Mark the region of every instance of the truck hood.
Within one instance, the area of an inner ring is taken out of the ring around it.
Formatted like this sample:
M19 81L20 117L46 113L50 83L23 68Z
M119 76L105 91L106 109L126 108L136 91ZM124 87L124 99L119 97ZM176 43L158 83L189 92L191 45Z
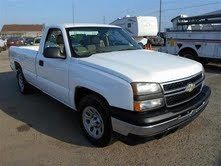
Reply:
M83 58L79 60L79 63L85 65L92 67L107 73L121 78L129 82L152 82L161 83L189 77L200 72L202 72L203 68L201 64L195 61L188 59L168 54L147 50L129 50L127 51L121 51L117 52L103 53L95 54L87 58Z

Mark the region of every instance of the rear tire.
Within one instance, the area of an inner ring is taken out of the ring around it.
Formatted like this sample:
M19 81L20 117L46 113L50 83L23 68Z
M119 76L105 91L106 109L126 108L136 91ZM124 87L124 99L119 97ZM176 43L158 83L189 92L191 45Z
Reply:
M31 92L31 88L33 88L31 86L26 80L23 74L22 69L19 68L17 71L17 80L18 86L20 93L25 94L27 94Z
M87 139L94 145L98 147L104 147L111 143L112 133L111 119L109 114L109 110L107 105L102 98L96 95L88 95L81 100L79 105L80 117L80 121L83 132Z
M190 50L184 50L186 51L182 51L180 54L181 57L183 57L197 61L203 65L206 65L210 62L206 59L204 58L199 58L198 56L194 51Z
M183 57L197 61L199 61L199 59L195 52L194 52L191 50L184 50L186 51L182 51L179 55L182 57Z

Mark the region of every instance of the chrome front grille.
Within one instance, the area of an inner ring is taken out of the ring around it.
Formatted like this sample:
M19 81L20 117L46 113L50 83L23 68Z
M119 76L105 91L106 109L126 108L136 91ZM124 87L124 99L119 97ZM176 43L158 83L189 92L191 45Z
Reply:
M168 107L173 107L184 103L189 101L195 97L201 92L203 84L204 77L202 73L200 73L198 74L193 76L185 79L180 80L162 84L163 92L164 90L165 102L167 106ZM187 91L187 87L191 84L195 86L191 91Z

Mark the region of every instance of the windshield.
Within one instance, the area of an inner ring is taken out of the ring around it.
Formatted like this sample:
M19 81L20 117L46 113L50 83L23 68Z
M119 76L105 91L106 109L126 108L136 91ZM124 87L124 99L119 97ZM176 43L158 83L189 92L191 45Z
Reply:
M120 28L98 27L83 27L81 28L68 28L67 31L68 36L73 55L73 56L78 57L87 57L92 55L96 53L100 53L117 51L130 50L134 50L141 49L141 47L125 32Z

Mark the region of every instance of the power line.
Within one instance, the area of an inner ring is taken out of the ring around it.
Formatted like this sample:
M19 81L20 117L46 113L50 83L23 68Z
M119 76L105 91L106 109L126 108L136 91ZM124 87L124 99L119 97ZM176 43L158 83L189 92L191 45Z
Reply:
M188 9L200 7L205 6L219 4L221 4L221 2L216 2L212 3L202 4L200 5L188 6L180 8L174 8L163 10L163 12L168 11L175 10Z
M203 4L199 5L187 6L180 8L171 8L162 10L161 12L172 11L177 10L188 9L201 7L206 6L218 4L221 4L221 2L215 2L211 3ZM148 14L157 13L160 11L158 10L152 12L148 12L150 13Z

